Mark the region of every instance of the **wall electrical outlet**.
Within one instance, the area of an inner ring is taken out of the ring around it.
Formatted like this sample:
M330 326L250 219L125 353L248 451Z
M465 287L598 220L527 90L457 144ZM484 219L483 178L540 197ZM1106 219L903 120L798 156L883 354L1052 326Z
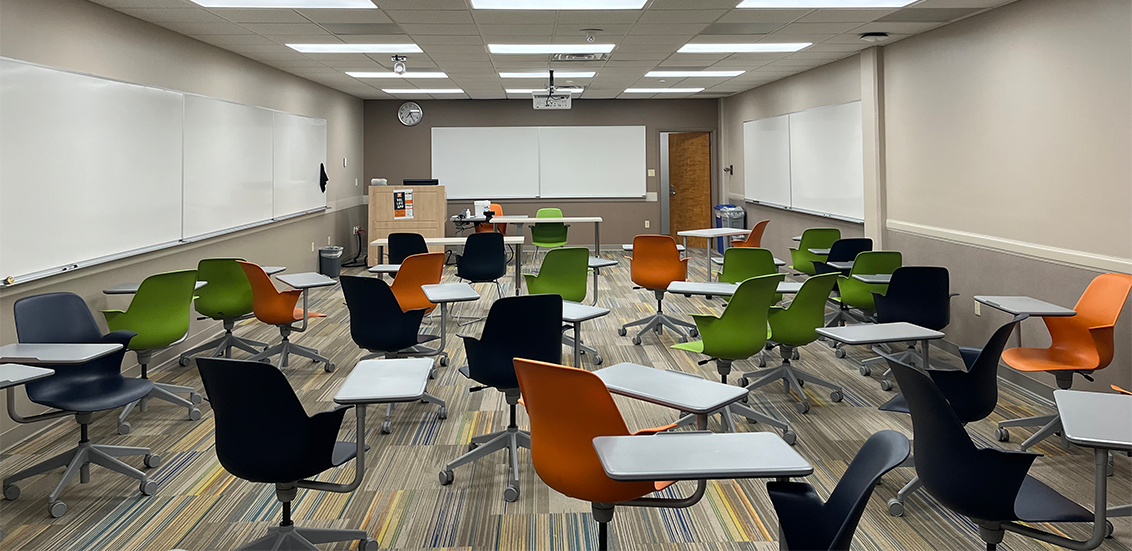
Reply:
M331 236L327 236L327 244L328 246L331 245Z
M981 305L978 301L974 301L974 312L976 316L981 316Z
M644 222L644 226L646 229L650 228L650 222L649 220L645 220Z
M312 242L311 245L311 252L314 252L315 250L315 242Z

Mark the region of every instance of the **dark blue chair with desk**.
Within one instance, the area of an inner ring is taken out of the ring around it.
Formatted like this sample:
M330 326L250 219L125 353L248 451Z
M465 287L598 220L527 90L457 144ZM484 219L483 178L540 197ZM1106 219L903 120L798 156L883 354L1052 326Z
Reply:
M498 300L492 305L480 338L460 335L464 342L468 365L460 368L460 373L481 385L470 388L471 393L492 388L504 393L509 409L509 422L505 430L472 437L468 452L448 464L439 474L441 485L450 485L454 479L453 469L501 450L508 450L508 484L503 495L506 501L513 502L519 498L518 461L517 455L519 447L531 449L530 432L518 430L516 411L521 395L513 361L518 358L554 363L561 363L562 298L558 295L545 294L507 297Z
M159 466L160 458L147 448L99 445L90 443L87 430L95 412L113 410L137 401L152 392L154 384L147 379L124 377L121 372L121 364L129 343L136 333L128 331L116 331L103 336L85 302L77 294L61 292L24 297L16 301L13 308L17 335L20 343L122 344L122 350L84 364L51 366L56 375L26 384L26 392L31 402L59 410L25 418L14 415L13 405L9 402L9 411L18 422L28 422L73 415L80 426L80 439L77 447L5 478L3 482L3 494L6 499L15 500L21 493L15 482L59 468L66 468L63 478L48 497L48 509L51 516L58 518L66 513L68 506L57 498L77 473L82 484L90 481L90 464L95 464L139 480L139 490L146 496L156 492L157 484L145 474L116 458L142 455L145 466L150 468Z
M838 240L831 245L829 252L824 261L814 261L813 264L816 274L831 273L837 273L848 276L850 270L844 270L832 267L827 264L829 262L852 262L860 252L871 251L873 244L872 239L868 238L844 238Z
M950 300L959 294L949 291L949 273L947 268L932 266L904 266L893 271L887 290L883 293L872 292L877 323L907 322L941 332L950 322ZM910 343L907 348L891 355L894 359L925 368L922 355L915 347L915 343ZM886 358L879 356L862 361L860 372L863 376L870 376L872 365L885 364ZM881 382L881 388L887 391L893 388L887 370ZM874 347L875 352L880 352Z
M910 444L906 436L887 429L872 435L860 449L827 501L823 502L810 484L802 482L772 481L767 483L768 493L779 519L783 542L782 549L837 551L849 551L855 531L867 503L881 477L906 460L910 453Z
M359 550L377 549L377 543L362 530L309 528L296 527L291 518L291 506L299 488L350 493L360 481L358 474L354 484L342 485L308 480L330 469L341 466L357 456L358 443L337 440L347 407L340 407L309 416L282 372L270 364L231 359L197 358L198 367L215 416L215 447L218 460L229 473L246 481L274 484L277 498L283 505L283 518L279 526L269 528L266 536L243 546L239 550L282 549L315 549L312 544L360 540ZM362 471L360 458L357 469Z
M499 280L507 274L507 260L503 233L493 232L481 232L469 235L462 253L456 256L456 276L472 284L481 283L494 283L497 293L497 299L504 296ZM466 325L484 319L484 317L476 317L460 323L460 325ZM455 316L458 320L461 316Z
M388 237L388 264L399 264L403 263L404 259L417 254L424 254L430 252L422 235L417 233L391 233Z

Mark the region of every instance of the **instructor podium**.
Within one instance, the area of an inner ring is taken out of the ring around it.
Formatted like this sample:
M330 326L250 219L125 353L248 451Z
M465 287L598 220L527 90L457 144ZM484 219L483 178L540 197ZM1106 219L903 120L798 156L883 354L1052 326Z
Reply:
M369 186L369 233L367 238L368 242L387 237L392 233L418 233L425 237L444 237L447 211L447 203L445 187L440 185L408 186ZM384 262L377 257L378 248L370 244L367 263L370 267ZM443 252L444 246L429 246L430 251ZM411 215L407 203L408 195L401 192L411 192Z

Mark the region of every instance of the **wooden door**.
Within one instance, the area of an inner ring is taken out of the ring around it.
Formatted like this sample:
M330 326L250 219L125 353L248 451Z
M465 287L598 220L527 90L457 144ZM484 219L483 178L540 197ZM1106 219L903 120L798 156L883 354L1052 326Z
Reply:
M669 193L669 225L670 233L680 244L683 239L676 234L680 231L708 228L714 224L711 218L711 152L709 132L690 132L686 133L669 133L668 138L668 169L670 189L661 191ZM688 238L688 247L705 247L705 238Z

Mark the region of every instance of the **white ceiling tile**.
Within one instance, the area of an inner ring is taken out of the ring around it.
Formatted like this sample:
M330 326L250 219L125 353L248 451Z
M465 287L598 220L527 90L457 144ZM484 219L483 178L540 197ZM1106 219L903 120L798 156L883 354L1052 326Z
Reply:
M755 42L772 43L794 43L807 42L814 44L824 42L840 35L836 34L819 34L803 33L795 34L787 32L776 32L768 35L764 35L758 38Z
M176 22L199 23L223 23L224 19L203 9L197 8L135 8L119 10L136 18L155 23Z
M739 2L735 0L653 0L649 5L649 10L691 10L714 9L730 9L735 7Z
M1016 0L926 0L915 5L916 8L964 8L968 7L977 8L992 8L1010 3Z
M379 5L383 10L395 10L399 9L410 10L415 9L426 10L438 9L441 10L468 10L468 5L466 0L380 0Z
M315 24L309 23L248 23L241 25L248 30L263 35L293 35L316 34L328 34L325 29Z
M398 23L437 24L474 24L470 11L440 10L395 10L386 12L391 19Z
M813 11L808 9L734 9L719 19L719 22L726 23L745 23L778 22L785 23L792 22L807 15Z
M675 24L642 24L638 23L630 31L630 35L677 35L696 34L708 25L701 23Z
M629 35L623 38L620 42L621 45L651 45L655 46L668 45L672 45L674 50L680 46L692 40L696 36L693 34L682 34L678 35Z
M643 61L648 60L657 61L665 59L671 54L667 52L641 53L633 53L620 51L611 55L610 62L633 61Z
M520 24L508 25L481 25L479 27L479 34L486 36L515 36L520 35L541 36L550 37L554 32L554 25L524 25Z
M848 45L856 46L852 49L861 49L875 45L861 40L860 34L867 31L855 30L846 34L830 37L819 43L803 51L824 51L825 48L835 48L839 47L844 48ZM890 33L889 39L882 44L887 44L909 35L905 34ZM822 46L822 48L817 48L817 46Z
M897 10L879 9L818 9L805 16L797 20L798 22L813 23L861 22L868 22L895 12Z
M555 34L562 35L572 35L585 36L590 33L583 33L582 29L601 29L600 32L593 33L599 43L609 37L619 36L627 34L634 25L628 24L604 24L595 26L584 24L568 23L566 24L560 24L554 27Z
M427 50L426 46L431 45L482 45L483 41L480 36L470 35L444 36L445 35L420 35L412 37L411 41L416 43Z
M467 52L429 54L429 58L438 63L445 61L481 61L486 62L490 61L489 55L485 52L465 51Z
M335 35L335 41L328 40L327 42L339 41L352 44L411 44L416 41L406 35L400 35Z
M847 23L792 23L785 26L776 31L775 34L804 35L829 34L838 34L846 32L860 26L860 23L853 22Z
M283 9L214 9L213 13L217 16L236 23L309 23L308 19L295 10Z
M205 42L220 46L232 44L273 44L273 40L254 34L240 34L238 35L194 35L193 38Z
M109 7L117 9L130 8L200 8L200 6L187 0L90 0L96 3Z
M611 60L604 65L609 68L632 67L651 67L655 66L663 60L619 60L615 61Z
M319 23L339 23L343 24L360 23L371 23L378 24L393 22L382 10L359 9L306 9L297 11L310 20Z
M853 29L854 33L877 32L887 32L891 34L912 34L926 31L941 25L941 23L935 22L924 22L920 23L912 22L873 22Z
M660 23L710 23L714 22L725 14L728 10L723 9L715 10L708 9L686 10L675 10L647 9L639 19L639 23L655 24Z
M556 11L546 10L473 10L471 13L477 24L555 24L557 17Z
M562 24L579 24L588 25L592 24L599 27L603 24L629 24L637 22L643 12L639 10L567 10L558 12L557 23Z
M424 35L478 35L480 34L476 26L470 24L462 25L454 24L450 25L446 24L401 24L402 29L411 35L421 34Z
M302 55L285 46L277 44L229 44L224 46L225 48L238 53L271 54L290 55L300 56Z
M318 33L290 35L270 34L261 35L279 44L313 44L337 43L341 41L335 36L322 30L322 32Z
M308 59L293 59L289 60L280 60L272 64L280 68L287 69L308 68L325 66L320 62Z
M179 33L187 35L237 34L247 34L252 32L236 24L227 22L213 23L178 23L171 22L157 24Z

